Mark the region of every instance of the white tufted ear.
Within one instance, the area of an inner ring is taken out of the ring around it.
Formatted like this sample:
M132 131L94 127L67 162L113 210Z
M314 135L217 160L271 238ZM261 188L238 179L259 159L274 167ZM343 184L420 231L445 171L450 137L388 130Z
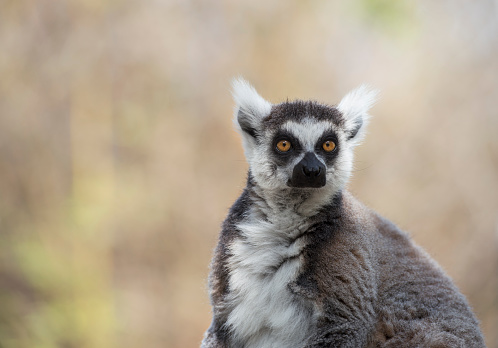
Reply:
M248 82L241 78L232 79L232 94L236 104L235 111L235 123L238 129L254 137L256 137L261 121L264 117L268 116L271 110L271 103L262 98L252 86Z
M368 113L369 109L374 105L377 100L379 92L366 85L361 85L361 86L350 92L344 97L338 105L337 108L343 115L345 119L345 129L349 134L349 140L355 145L359 143L364 138L368 122L370 117Z
M252 160L254 150L257 144L257 140L258 134L261 130L261 121L270 114L272 105L258 94L256 90L246 81L240 77L232 80L232 94L235 102L234 119L235 128L241 133L246 157L250 163Z

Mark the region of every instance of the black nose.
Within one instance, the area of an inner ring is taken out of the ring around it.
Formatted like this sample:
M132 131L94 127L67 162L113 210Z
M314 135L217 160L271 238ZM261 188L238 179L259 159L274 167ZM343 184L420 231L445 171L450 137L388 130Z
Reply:
M298 164L294 167L293 172L292 178L289 182L289 186L294 187L313 187L315 188L324 186L326 182L325 167L323 163L319 161L315 154L309 151Z
M313 178L319 176L321 172L321 170L320 166L314 163L309 166L304 165L302 168L304 175L308 177Z

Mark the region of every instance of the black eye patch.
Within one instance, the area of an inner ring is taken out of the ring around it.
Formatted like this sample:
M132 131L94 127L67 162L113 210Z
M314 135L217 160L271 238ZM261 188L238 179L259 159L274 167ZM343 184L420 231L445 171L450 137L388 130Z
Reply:
M315 145L315 152L323 157L326 161L327 165L331 164L337 156L340 150L340 146L338 138L336 134L331 130L324 132ZM323 146L327 141L331 141L335 144L335 148L331 151L326 151Z
M284 165L291 161L301 153L303 149L301 144L298 139L288 132L283 131L279 131L274 137L271 144L270 153L271 156L277 165ZM279 144L283 141L290 142L290 147L288 151L283 151L279 150Z

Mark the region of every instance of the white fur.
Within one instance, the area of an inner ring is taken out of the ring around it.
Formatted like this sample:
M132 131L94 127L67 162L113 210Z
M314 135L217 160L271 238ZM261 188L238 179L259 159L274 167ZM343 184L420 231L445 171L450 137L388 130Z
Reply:
M255 144L254 138L242 131L238 119L239 112L243 112L246 116L249 122L257 129L262 119L270 114L272 105L258 94L257 92L248 82L241 78L232 79L232 94L235 102L234 115L234 123L235 127L242 136L243 145L246 157L247 159L255 157L253 151Z
M332 129L337 132L337 128L332 122L322 121L317 121L311 118L307 117L300 122L289 121L284 124L282 128L288 131L294 135L300 142L306 152L310 151L313 152L315 148L316 143L322 136L325 131Z
M245 80L241 78L237 78L232 80L232 94L236 104L236 108L242 110L251 115L255 117L262 118L266 116L270 113L271 109L271 104L259 95L257 91Z
M274 348L301 347L308 336L310 327L313 323L313 316L309 305L291 293L287 285L298 276L301 265L300 253L304 247L303 239L299 238L291 243L298 236L310 226L303 218L290 210L279 214L268 215L266 220L259 219L258 208L254 208L247 220L238 226L244 237L232 243L231 249L232 255L229 261L230 277L230 301L232 308L227 323L233 333L237 347Z
M350 142L357 144L365 137L365 130L370 117L368 113L369 109L374 105L377 100L379 92L366 85L361 85L361 86L350 92L345 96L337 106L338 110L342 113L346 120L346 124L345 128L348 130L354 129L356 125L362 123L362 125L357 135Z

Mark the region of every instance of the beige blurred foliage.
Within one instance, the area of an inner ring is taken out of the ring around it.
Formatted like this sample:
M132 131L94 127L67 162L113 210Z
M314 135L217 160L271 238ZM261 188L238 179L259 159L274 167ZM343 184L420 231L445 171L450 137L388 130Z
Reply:
M0 347L197 347L211 319L206 286L209 261L222 220L245 183L247 167L239 140L232 128L229 83L232 76L244 75L272 102L303 97L335 104L349 89L366 82L382 90L382 98L372 112L374 116L366 142L357 152L356 169L349 188L363 201L404 228L443 265L469 299L482 324L488 347L498 347L498 1L424 0L261 1L113 0L34 1L4 0L0 4Z

